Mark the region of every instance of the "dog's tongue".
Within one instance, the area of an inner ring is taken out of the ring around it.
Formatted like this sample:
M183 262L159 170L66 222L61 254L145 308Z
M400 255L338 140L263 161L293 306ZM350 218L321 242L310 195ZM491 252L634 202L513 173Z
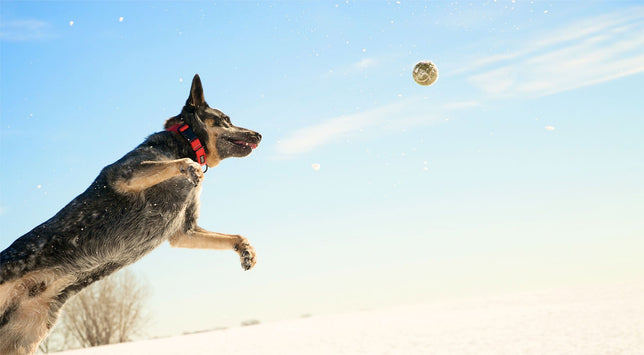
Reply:
M256 149L258 145L257 144L243 141L234 141L235 144L247 146L251 148L252 149Z

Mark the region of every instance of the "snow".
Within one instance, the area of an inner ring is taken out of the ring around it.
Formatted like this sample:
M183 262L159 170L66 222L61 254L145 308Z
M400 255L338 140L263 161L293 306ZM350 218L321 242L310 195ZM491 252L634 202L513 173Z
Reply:
M384 354L631 354L644 354L644 280L616 285L573 288L519 293L459 300L453 300L344 314L311 317L208 332L72 351L61 353L66 355L111 354Z

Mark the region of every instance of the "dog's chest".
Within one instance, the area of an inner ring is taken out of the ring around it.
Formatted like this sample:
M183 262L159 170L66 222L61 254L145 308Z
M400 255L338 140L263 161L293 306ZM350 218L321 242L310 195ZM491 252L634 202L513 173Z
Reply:
M145 192L145 204L146 202L145 214L150 218L160 220L160 225L166 225L162 234L166 234L166 238L179 231L185 231L191 229L196 225L196 221L198 217L199 203L199 198L201 190L201 184L195 186L184 178L180 177L176 177L152 187Z

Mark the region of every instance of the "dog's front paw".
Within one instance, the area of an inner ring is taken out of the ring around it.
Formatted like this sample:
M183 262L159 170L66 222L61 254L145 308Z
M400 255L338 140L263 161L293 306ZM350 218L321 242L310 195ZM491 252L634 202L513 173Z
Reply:
M185 158L181 163L179 170L190 181L196 186L203 180L204 176L203 170L202 170L200 165L191 159Z
M247 239L241 236L238 236L239 240L234 246L234 250L239 254L241 261L241 265L244 270L248 270L252 268L256 263L256 254L255 250Z

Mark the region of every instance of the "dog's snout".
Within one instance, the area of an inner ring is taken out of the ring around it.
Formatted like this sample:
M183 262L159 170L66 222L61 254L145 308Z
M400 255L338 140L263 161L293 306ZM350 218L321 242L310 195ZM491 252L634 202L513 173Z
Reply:
M260 133L256 132L255 131L255 135L258 142L260 142L262 138L262 135Z

